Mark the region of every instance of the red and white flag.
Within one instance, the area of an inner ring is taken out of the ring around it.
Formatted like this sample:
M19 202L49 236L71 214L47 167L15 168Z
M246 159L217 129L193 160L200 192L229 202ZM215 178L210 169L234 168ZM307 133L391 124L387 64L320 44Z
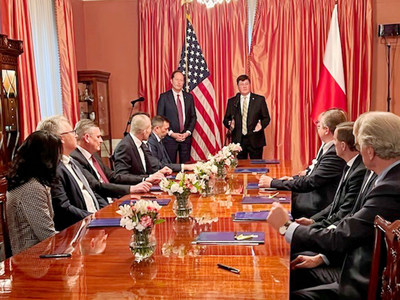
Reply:
M213 85L210 79L210 74L191 22L187 18L186 36L186 40L183 46L180 63L178 68L186 77L188 90L193 96L196 109L197 121L193 134L191 154L191 159L196 161L206 159L209 153L214 154L221 148L221 135L217 124L220 123L215 104L215 93Z
M313 108L312 115L313 122L317 121L319 115L323 112L331 108L340 108L347 112L347 106L345 84L343 66L342 52L338 22L337 9L337 5L335 5L332 16L323 62Z

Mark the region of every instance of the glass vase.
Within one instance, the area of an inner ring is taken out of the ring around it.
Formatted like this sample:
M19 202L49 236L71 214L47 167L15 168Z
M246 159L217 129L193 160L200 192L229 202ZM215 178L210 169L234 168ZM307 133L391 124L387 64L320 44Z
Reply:
M215 177L213 177L208 180L208 181L205 182L205 188L202 190L201 195L203 197L207 197L212 195L213 194L213 190L215 183Z
M225 179L225 178L227 174L227 169L224 164L222 166L218 166L217 176L216 174L217 179Z
M233 173L238 165L238 160L236 157L232 159L231 162L229 170L232 174Z
M135 257L135 262L139 262L148 258L152 256L155 250L156 246L156 239L152 228L147 228L141 232L134 228L132 235L130 245L130 249L132 253Z
M176 199L175 200L173 204L173 210L175 214L178 219L183 218L181 219L188 218L189 218L190 214L192 211L192 204L189 199L190 193L183 193L181 194L175 194Z

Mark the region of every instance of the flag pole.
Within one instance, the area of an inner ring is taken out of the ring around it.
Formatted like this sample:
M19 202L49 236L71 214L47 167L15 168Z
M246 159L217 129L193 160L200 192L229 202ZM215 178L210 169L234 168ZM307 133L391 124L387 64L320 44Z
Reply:
M187 79L188 73L188 49L187 32L187 26L185 26L185 74ZM183 6L185 3L186 13L186 20L185 25L187 24L187 20L191 21L190 20L189 5L189 3L193 1L191 0L182 0L181 3ZM189 87L188 82L186 79L185 86L186 92L189 92Z

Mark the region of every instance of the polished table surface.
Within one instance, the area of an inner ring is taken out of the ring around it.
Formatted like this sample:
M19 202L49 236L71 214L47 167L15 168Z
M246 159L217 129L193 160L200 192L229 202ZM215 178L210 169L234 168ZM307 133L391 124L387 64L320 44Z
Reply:
M204 198L197 195L190 196L193 206L192 219L186 222L175 220L172 208L172 201L160 210L160 217L167 221L154 227L158 245L151 260L135 264L129 245L131 232L121 227L86 228L91 218L117 218L118 204L129 196L119 200L91 216L27 250L1 263L0 274L0 298L81 299L221 299L227 298L246 299L289 299L289 246L282 237L264 222L232 222L232 214L238 211L254 211L270 209L271 204L241 205L242 194L258 195L259 190L246 190L247 183L258 182L259 174L230 174L226 181L230 194L221 194ZM254 246L211 245L191 245L192 240L202 231L265 231L265 244ZM239 166L268 167L272 177L291 174L290 166L281 164L275 165L251 165L246 161L241 161ZM72 253L71 258L51 259L40 259L38 255L50 253ZM240 269L240 274L235 274L217 267L217 262ZM166 194L160 194L157 198L167 198ZM287 191L279 195L291 195ZM261 193L267 195L275 192Z

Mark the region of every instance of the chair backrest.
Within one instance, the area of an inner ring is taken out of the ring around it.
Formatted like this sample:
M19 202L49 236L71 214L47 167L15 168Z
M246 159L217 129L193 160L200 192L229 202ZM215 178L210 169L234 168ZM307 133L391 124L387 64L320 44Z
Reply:
M381 292L380 293L381 299L400 299L400 224L400 220L391 223L385 220L381 216L376 216L374 224L375 228L375 240L373 256L372 260L370 280L368 293L369 297L368 299L376 299L380 270L382 241L385 240L386 250L386 264L384 268L381 280L382 284ZM382 232L384 233L383 240L382 239Z

